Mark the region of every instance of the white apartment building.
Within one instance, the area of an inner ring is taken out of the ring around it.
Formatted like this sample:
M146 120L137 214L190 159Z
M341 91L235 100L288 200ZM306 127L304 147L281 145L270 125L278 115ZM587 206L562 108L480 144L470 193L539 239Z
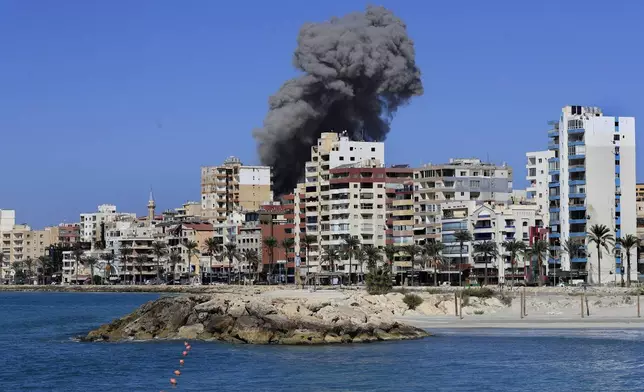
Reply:
M414 235L416 242L421 242L428 238L440 238L441 215L440 210L442 202L456 202L475 201L480 203L487 202L493 202L499 204L507 204L511 198L513 173L512 168L505 164L499 165L483 162L479 159L451 159L445 164L428 164L414 170L414 208L416 213Z
M526 179L528 182L528 186L526 190L526 197L528 202L535 203L539 208L546 221L548 221L549 199L548 195L549 185L549 174L548 165L549 159L554 158L554 151L550 150L526 153L526 164L527 174Z
M112 222L125 217L136 218L136 213L123 213L117 212L116 205L104 204L97 207L97 212L89 213L82 213L80 216L80 236L82 242L89 242L93 243L97 241L101 240L101 224L104 223Z
M297 185L296 196L295 224L298 228L300 212L304 213L305 233L317 237L318 243L310 248L309 263L311 272L318 272L324 249L340 246L343 238L354 236L360 239L362 243L377 246L385 246L385 193L384 142L374 142L352 141L344 134L328 132L321 134L317 144L311 148L311 160L305 164L305 183ZM343 259L338 266L338 270L348 272ZM300 254L299 234L296 239L295 253ZM342 170L332 173L332 170L341 166ZM325 264L322 269L329 268Z
M560 252L560 245L569 237L587 244L586 234L592 225L601 224L608 226L616 238L630 234L636 235L636 190L635 119L631 117L617 117L605 116L599 107L566 106L562 110L560 120L552 130L548 131L550 150L554 151L554 157L549 160L549 172L551 179L549 186L550 228L549 241L553 251L560 254L554 260L561 260L561 268L581 277L587 276L590 283L601 283L606 283L614 278L611 273L619 275L625 257L602 250L601 269L598 263L597 251L593 245L587 249L586 256L570 259L569 255ZM631 280L637 279L637 268L632 268ZM635 248L630 260L638 260Z
M512 267L510 255L503 246L503 242L512 240L523 241L526 246L530 246L530 228L538 227L540 228L544 226L543 216L540 211L539 206L532 204L514 204L503 206L484 204L476 207L469 216L469 229L473 235L474 243L482 241L495 241L500 257L488 264L488 278L490 283L497 282L503 283L506 277L511 280L512 274ZM473 259L473 276L480 280L484 279L485 264L482 255L476 255ZM518 265L515 269L515 280L523 280L525 264L516 259Z

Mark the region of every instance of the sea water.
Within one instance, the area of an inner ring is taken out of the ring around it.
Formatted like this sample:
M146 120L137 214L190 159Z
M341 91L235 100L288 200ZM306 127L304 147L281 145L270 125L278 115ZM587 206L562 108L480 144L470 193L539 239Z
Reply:
M435 336L418 341L311 347L257 346L194 342L183 368L179 366L184 342L81 343L73 339L102 324L126 314L145 302L157 298L159 294L69 293L0 293L0 391L66 391L70 392L135 391L402 391L644 391L644 332L640 330L562 330L558 331L492 330L437 330ZM179 381L175 389L169 385L171 376ZM178 377L174 376L175 369L183 373Z

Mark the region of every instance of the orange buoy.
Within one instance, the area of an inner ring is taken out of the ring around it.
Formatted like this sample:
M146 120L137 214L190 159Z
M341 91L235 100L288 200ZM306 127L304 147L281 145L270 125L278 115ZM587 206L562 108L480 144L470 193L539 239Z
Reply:
M183 351L182 355L183 353L183 356L187 356L188 354L188 352L187 351Z
M170 382L172 385L176 385L177 383L176 379L174 378L170 378Z
M180 359L179 363L181 363L179 364L183 366L185 362L183 359Z
M178 370L175 370L174 373L176 376L180 376L181 374L182 373Z

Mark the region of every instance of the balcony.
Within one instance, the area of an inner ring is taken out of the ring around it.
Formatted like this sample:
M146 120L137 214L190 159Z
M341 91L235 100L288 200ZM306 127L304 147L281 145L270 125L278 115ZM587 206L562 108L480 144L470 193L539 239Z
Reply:
M560 212L560 207L550 207L549 210L550 213L553 213Z
M571 179L568 184L573 186L576 185L585 185L586 183L585 179L579 179L575 180Z
M556 129L552 129L548 130L548 136L551 137L559 135L559 129L555 128Z
M587 261L587 257L575 257L571 259L571 262L576 263L586 263Z
M560 238L560 233L558 232L552 232L554 233L550 233L549 236L551 238Z
M587 219L585 218L581 218L577 219L570 219L569 223L572 224L583 224L587 223Z
M551 142L549 142L548 145L548 149L551 150L558 150L559 148L559 143Z
M571 237L585 237L586 235L586 233L584 232L572 232L568 235Z
M558 182L549 182L548 185L550 187L558 187L560 186L560 182L556 181Z
M584 193L570 193L569 196L569 198L577 198L582 199L586 197L586 194Z
M585 129L581 128L579 129L569 129L568 132L569 135L582 134L585 132Z
M569 167L569 172L585 172L585 165L572 165L570 166Z
M549 195L549 200L551 201L555 200L559 200L560 199L560 195Z
M571 140L573 141L569 141L568 144L569 147L574 146L584 146L585 144L586 143L582 140Z

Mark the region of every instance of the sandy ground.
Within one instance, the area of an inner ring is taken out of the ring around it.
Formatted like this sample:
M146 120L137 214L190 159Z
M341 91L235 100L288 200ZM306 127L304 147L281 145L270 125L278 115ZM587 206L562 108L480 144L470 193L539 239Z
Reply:
M452 314L438 315L424 315L406 314L396 317L399 320L421 328L429 329L494 328L545 329L582 329L586 328L609 329L644 329L644 318L638 318L637 305L637 297L620 295L588 295L588 304L590 315L585 311L582 319L581 314L581 296L541 293L537 292L527 296L526 306L527 316L521 317L520 298L515 298L510 307L492 307L480 306L475 309L464 308L464 315L462 319L454 315L452 306ZM640 305L644 308L644 297ZM481 312L484 314L475 314L476 311Z

